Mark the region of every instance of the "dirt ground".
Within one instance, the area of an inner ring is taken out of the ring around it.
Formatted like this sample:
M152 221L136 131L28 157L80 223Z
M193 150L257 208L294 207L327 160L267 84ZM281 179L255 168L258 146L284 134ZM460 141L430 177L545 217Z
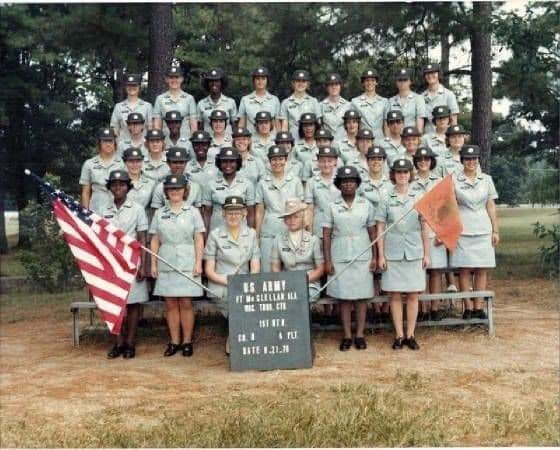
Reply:
M324 332L314 338L316 356L313 369L303 370L239 373L229 372L228 361L223 352L224 337L199 332L193 358L162 358L165 342L159 337L144 338L137 347L137 357L132 360L106 360L109 339L86 343L78 348L72 347L70 313L67 320L59 321L46 312L15 323L4 323L0 331L0 409L2 424L24 421L28 424L41 424L45 419L77 427L86 418L109 407L126 407L133 418L139 404L144 405L135 420L152 421L146 411L182 404L196 398L221 395L234 396L249 392L279 392L286 386L307 387L311 390L348 382L370 383L381 386L392 386L400 373L416 373L429 382L431 395L435 401L455 402L459 405L487 399L509 400L512 406L558 397L559 384L559 318L556 286L545 280L528 281L497 281L490 288L497 292L495 315L496 336L492 338L481 328L418 330L416 335L422 349L416 353L406 349L398 352L391 350L392 335L387 331L367 337L369 346L365 351L352 350L344 353L338 351L339 332Z

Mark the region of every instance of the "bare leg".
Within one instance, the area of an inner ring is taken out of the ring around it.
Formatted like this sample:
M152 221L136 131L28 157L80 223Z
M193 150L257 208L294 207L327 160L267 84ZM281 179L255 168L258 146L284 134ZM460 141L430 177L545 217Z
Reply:
M351 322L352 303L347 301L342 301L340 304L340 314L344 332L344 338L348 339L352 339Z
M183 332L183 343L191 343L194 328L195 316L193 307L191 299L187 297L188 298L181 298L178 303L179 303L180 320L181 328Z
M474 290L485 290L487 286L487 269L477 268L474 273ZM482 309L484 303L481 298L475 298L474 301L474 309Z
M436 269L432 269L429 273L429 293L438 293L442 292L442 282L441 271ZM440 300L432 300L431 303L431 310L436 312L439 308Z
M131 346L135 345L137 329L138 325L139 318L142 311L142 305L138 304L132 304L127 306L127 326L126 343Z
M179 306L178 297L165 297L166 313L166 317L170 335L171 343L176 344L176 345L180 344L180 327Z
M403 330L403 319L402 304L401 293L397 292L391 292L390 295L391 300L390 303L391 313L395 330L396 338L400 338L404 337Z
M460 268L459 278L460 290L463 292L469 292L471 287L471 268ZM465 299L464 301L465 309L472 310L473 308L473 304L471 299Z
M356 337L364 337L364 331L366 319L366 315L368 307L368 305L365 301L361 301L356 303Z
M413 337L415 329L416 324L416 320L418 312L418 304L419 302L418 297L418 293L408 293L407 298L407 302L406 306L407 310L407 337Z

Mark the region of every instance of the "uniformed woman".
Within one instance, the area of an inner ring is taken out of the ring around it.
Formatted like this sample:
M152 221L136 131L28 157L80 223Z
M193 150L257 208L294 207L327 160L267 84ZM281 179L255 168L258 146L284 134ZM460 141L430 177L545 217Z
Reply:
M255 227L260 240L261 258L261 268L263 272L271 272L271 257L272 245L275 237L286 229L279 215L283 212L285 201L289 198L298 198L302 201L304 195L302 182L299 178L288 173L286 166L288 158L288 153L284 147L274 146L269 149L268 154L271 168L271 172L265 175L257 184L256 195Z
M213 230L209 234L204 253L205 267L205 273L209 281L208 288L220 297L215 299L220 311L227 319L228 315L227 282L227 276L239 274L260 273L260 251L255 230L246 226L247 209L244 199L239 196L229 196L225 199L222 209L224 225ZM229 355L229 343L226 339L226 354Z
M480 148L475 145L465 145L461 151L461 161L464 167L463 172L453 175L455 192L463 225L463 229L456 248L450 257L450 266L460 269L460 277L459 282L461 291L468 292L471 288L471 279L473 290L485 290L487 286L487 269L495 267L495 248L499 242L499 231L496 212L495 200L498 196L491 176L480 172L479 168ZM476 318L481 319L487 318L483 308L483 300L477 297L474 302L470 299L465 301L464 319Z
M188 158L187 150L180 147L170 147L166 153L166 160L169 167L169 174L177 176L184 174ZM189 186L185 200L186 204L194 206L196 208L201 208L202 204L202 190L199 184L189 179ZM152 196L150 207L154 210L161 208L166 203L165 188L163 181L155 186Z
M295 156L303 165L305 167L307 163L311 161L316 152L317 148L315 137L315 133L319 126L315 114L309 113L303 113L300 119L298 132L299 140L296 144L294 151Z
M441 179L435 172L437 162L435 154L428 147L419 147L416 151L413 159L413 163L416 170L414 180L411 184L410 189L418 198L422 196L430 190ZM443 272L448 266L447 252L446 248L427 224L425 225L428 231L430 263L428 267L428 287L429 293L438 293L442 292L442 276ZM421 311L418 316L418 321L427 321L431 320L438 321L443 318L443 312L440 308L440 301L434 300L430 302L423 302L420 306Z
M362 176L362 182L359 188L358 193L372 204L375 212L380 203L392 188L393 186L387 175L386 168L387 167L385 150L379 146L373 146L368 149L366 154L368 167L368 173ZM374 321L383 322L389 321L389 303L373 303L373 317ZM380 286L381 272L378 267L374 275L375 284L374 286L376 294L380 294Z
M123 154L123 158L130 181L131 186L128 192L127 198L137 203L146 210L149 208L153 191L155 187L155 181L145 175L142 168L143 166L143 157L141 151L136 148L132 147L125 150Z
M235 127L232 132L233 146L240 154L242 162L242 166L239 171L239 175L243 176L252 183L255 188L257 183L264 174L265 170L264 165L257 157L253 156L251 149L251 134L247 128L239 127Z
M431 131L423 136L423 144L431 149L437 155L435 156L439 157L446 152L446 133L451 121L451 112L447 106L436 106L432 112L432 120L433 126L429 128Z
M237 117L237 108L235 100L223 94L227 86L227 77L221 68L213 68L204 74L202 82L204 89L210 94L198 102L197 109L198 118L201 125L198 128L210 132L210 116L213 110L220 110L225 112L228 120L231 121ZM227 132L231 134L231 127L232 123L227 123Z
M369 129L361 128L358 132L356 136L356 146L358 151L354 158L351 158L348 162L347 160L347 165L351 165L355 167L358 171L362 179L366 178L369 172L369 168L367 159L367 155L368 149L372 147L374 143L374 135Z
M147 152L145 144L145 119L143 115L139 113L134 112L129 114L126 121L128 133L128 136L123 135L117 142L117 155L122 158L122 155L125 149L132 147L140 149L145 156Z
M293 149L294 147L294 139L291 133L282 131L277 133L274 140L275 145L284 149L287 153L286 173L303 180L303 172L304 168L302 163L295 157ZM269 156L268 157L270 146L267 150L267 160L264 166L269 174L271 172L271 168Z
M209 232L219 227L223 227L223 220L222 207L226 198L233 195L242 197L247 207L247 220L248 226L254 228L255 220L255 190L253 184L247 179L238 173L242 165L241 156L236 149L229 147L223 147L215 158L215 163L220 173L213 179L208 181L203 187L203 216L206 227Z
M250 94L243 97L240 102L238 115L239 121L237 125L240 127L246 127L253 134L257 131L255 120L259 112L268 112L275 121L278 116L280 111L280 103L278 97L272 94L268 91L268 87L270 76L268 69L264 67L257 67L251 74L254 91Z
M155 213L150 228L151 239L150 244L151 251L157 254L192 279L200 279L202 271L202 263L205 227L199 211L185 202L188 194L188 181L184 175L167 175L164 181L164 190L168 203ZM183 356L191 357L193 353L192 335L194 327L195 315L191 298L202 296L203 292L202 288L154 257L151 257L151 274L156 280L154 295L164 296L166 307L166 317L170 335L170 341L163 356L171 356L181 349Z
M155 101L153 110L154 124L155 128L163 129L165 135L169 135L169 131L163 120L167 112L172 111L178 111L181 116L181 120L180 135L184 138L188 139L192 133L197 129L197 113L195 100L192 95L182 90L182 84L184 80L183 74L180 67L172 66L167 69L165 76L165 82L168 88L167 91L157 96Z
M416 93L411 90L411 78L410 69L402 68L397 71L396 78L396 85L398 90L397 94L389 99L389 110L400 110L404 114L404 127L415 127L423 134L425 120L427 116L425 101L423 96Z
M214 161L221 148L232 146L231 132L227 132L227 123L228 117L226 112L222 110L214 110L209 114L210 128L209 134L212 136L212 140L208 154L208 158L210 161Z
M309 299L312 303L318 299L316 295L320 288L320 281L324 271L324 263L320 239L304 229L305 213L307 206L299 198L287 199L281 216L287 229L274 239L271 256L271 267L273 272L302 270L307 271L309 291Z
M394 160L396 159L405 152L405 147L403 146L401 137L404 126L404 117L399 109L394 111L388 111L386 119L388 131L387 136L378 144L383 147L387 155L387 159L389 167L390 168Z
M141 76L137 74L128 74L124 76L124 83L126 94L126 99L116 104L115 105L111 117L110 125L119 140L125 140L130 138L127 127L127 119L130 113L139 113L146 119L149 129L152 124L152 104L139 98L141 85Z
M299 121L303 113L314 113L319 120L321 117L321 110L318 100L307 93L310 86L310 75L308 71L304 70L296 70L292 76L292 95L281 102L279 118L282 131L288 131L295 137L298 133Z
M354 166L343 166L337 170L334 183L341 193L341 198L329 206L323 226L323 249L325 261L325 271L329 276L327 294L331 297L341 300L340 307L344 336L338 348L342 351L349 350L352 345L351 313L354 306L356 313L356 334L354 340L355 347L360 350L367 347L364 334L367 306L366 301L374 296L374 284L373 273L376 267L375 247L367 248L375 239L374 209L367 200L356 194L362 179ZM358 258L348 268L347 264L357 256Z
M360 128L361 120L361 115L356 109L349 109L344 113L343 120L343 124L345 132L345 137L336 145L340 156L344 164L355 158L358 154L356 143L356 137Z
M322 128L315 131L315 140L317 147L309 162L304 165L302 175L302 179L307 184L312 178L321 173L318 156L320 147L330 147L338 156L338 152L333 144L334 136L327 130ZM342 161L337 157L335 168L343 165ZM334 171L331 175L331 178L334 178ZM322 237L322 230L320 230L321 239Z
M161 182L169 172L169 167L166 161L164 151L164 139L165 137L162 130L158 129L153 129L148 131L146 138L146 144L148 151L148 153L144 161L143 170L146 176L152 179L157 183Z
M337 73L330 73L326 79L326 83L327 97L320 103L322 114L322 128L330 132L337 141L341 140L345 137L344 122L343 118L346 111L352 108L352 104L341 96L343 82L341 76Z
M413 178L413 164L407 159L396 159L392 166L390 176L395 186L381 203L376 213L377 231L379 236L388 228L387 233L378 240L378 265L383 272L381 282L381 289L390 294L391 304L391 311L396 337L392 346L393 350L400 349L405 345L414 350L420 349L414 336L418 311L418 296L426 288L426 277L425 270L429 265L429 242L427 228L413 206L417 198L410 188L410 183ZM403 318L402 297L406 293L407 323L406 337L403 331ZM403 220L398 221L406 214Z
M465 143L468 133L461 125L451 125L446 132L446 139L447 149L438 159L438 165L440 168L440 173L442 177L448 174L455 174L463 171L463 166L460 157L460 152Z
M433 126L431 114L437 106L445 106L450 112L450 124L456 124L459 110L455 94L440 83L440 68L438 64L427 64L423 70L423 75L427 88L422 94L424 98L428 115L428 119L426 124L425 133L433 131ZM438 153L434 149L434 153Z
M176 147L182 147L187 149L189 154L189 158L193 158L189 137L182 134L181 135L184 122L182 115L179 110L173 110L165 112L164 119L168 131L165 137L165 148Z
M191 178L196 183L200 186L203 186L218 175L218 170L213 159L211 162L208 158L208 152L210 147L211 139L210 135L205 131L197 131L192 134L190 140L193 148L194 158L191 158L187 163L185 171Z
M124 169L124 165L122 161L116 154L116 145L114 133L110 127L100 130L97 140L97 147L98 155L86 160L82 166L79 183L82 187L81 192L81 204L86 208L98 213L106 206L113 203L112 195L106 187L106 181L111 170Z
M254 156L256 156L264 165L268 160L267 155L268 149L274 144L274 137L272 131L274 127L273 124L273 120L271 114L267 111L260 111L255 116L254 121L256 125L256 131L252 136L251 150Z
M377 141L380 142L384 136L384 123L389 107L389 103L387 99L377 94L376 89L378 85L379 78L377 73L374 69L370 68L364 71L361 76L361 81L363 92L361 95L351 100L354 108L359 111L362 117L362 125L371 130L374 134Z
M407 159L412 162L417 151L420 146L421 142L421 134L419 130L415 127L404 127L401 134L401 142L405 149L405 152L396 156L399 158L403 158Z
M113 205L108 205L100 212L102 216L125 233L145 246L146 242L146 233L148 229L148 220L143 207L129 198L127 194L132 187L132 181L125 170L115 170L110 172L106 186L113 196ZM138 270L127 299L126 316L121 330L121 334L117 336L116 343L106 356L112 359L121 355L125 358L135 358L135 344L140 308L140 304L149 300L147 284L144 278L146 274L144 252L141 252L141 258Z

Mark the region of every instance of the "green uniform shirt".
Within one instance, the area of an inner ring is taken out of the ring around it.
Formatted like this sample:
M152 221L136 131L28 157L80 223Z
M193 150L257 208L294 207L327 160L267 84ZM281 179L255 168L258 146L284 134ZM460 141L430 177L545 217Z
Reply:
M192 132L189 120L197 118L196 104L193 96L183 91L182 90L177 100L173 99L169 91L157 96L154 104L153 113L153 117L162 119L163 123L163 129L165 136L170 134L164 119L167 112L172 111L179 111L183 119L182 121L180 135L186 139L190 138Z
M435 128L432 122L432 113L434 108L438 106L447 106L451 112L451 114L459 114L459 109L455 94L451 91L440 84L437 91L434 95L427 90L422 93L426 106L427 120L424 132L426 134L435 131Z
M332 180L327 181L320 176L320 174L317 174L308 180L305 186L305 190L304 199L305 203L310 204L314 206L313 228L313 234L322 239L323 233L323 223L325 222L327 211L333 203L341 198L340 191L337 189Z
M132 181L132 186L131 190L127 193L127 198L140 205L144 209L149 207L151 202L152 195L155 188L156 182L152 179L146 176L142 173L137 181Z
M201 188L196 182L191 182L189 185L190 188L188 196L185 201L185 205L200 208L202 203L202 195ZM153 192L150 207L154 209L158 209L168 204L168 200L166 199L163 186L163 182L158 183Z
M222 94L216 103L213 101L209 95L198 102L197 109L198 119L203 122L203 129L208 132L211 132L209 117L213 110L221 110L227 112L227 132L231 134L231 120L237 117L237 107L235 101L231 98Z
M121 169L126 170L123 162L116 154L113 159L105 163L100 156L95 156L85 161L82 167L79 182L80 185L91 185L92 190L90 200L89 209L97 213L101 212L103 208L113 203L113 197L111 193L106 187L107 180L111 171Z
M362 126L371 130L374 134L377 143L384 138L383 129L383 125L387 114L389 110L389 103L387 99L376 94L376 97L371 98L363 94L353 99L352 100L353 107L360 112L362 117L361 120Z
M142 114L145 120L145 124L151 125L152 119L152 106L149 102L139 99L137 103L133 107L126 98L125 100L116 104L115 105L111 116L110 125L118 135L120 139L130 139L130 135L128 130L126 121L129 114L134 112ZM145 126L145 132L148 130L149 126Z
M497 199L498 195L493 182L492 177L484 173L480 173L472 180L465 176L464 172L453 175L454 187L462 223L463 227L462 235L483 235L492 233L492 225L486 207L487 201Z
M143 169L143 173L148 177L152 179L157 183L161 182L170 171L164 154L162 154L161 159L157 161L152 159L149 154L144 158Z
M266 165L268 158L268 150L270 147L275 145L274 137L271 133L267 139L263 139L258 135L253 135L252 138L251 151L253 155L260 159L262 163Z
M417 119L423 119L427 118L426 104L423 96L413 92L411 92L404 98L397 94L389 99L389 111L400 110L404 117L404 126L417 126Z
M346 135L343 119L344 113L348 110L352 108L351 102L341 97L340 97L337 103L331 103L327 97L320 103L322 119L322 127L330 132L336 141L344 139Z
M298 136L299 122L301 115L305 113L314 113L319 120L322 115L321 109L317 100L317 99L305 93L305 96L301 98L297 98L293 95L283 100L281 104L279 118L280 119L288 121L288 129L294 137Z
M196 159L189 160L186 166L185 171L191 178L195 182L200 186L203 186L207 183L212 179L218 176L219 172L218 168L215 166L214 161L210 161L208 157L206 162L203 167Z
M253 134L256 132L255 121L256 114L262 111L268 111L271 115L273 120L280 114L280 102L277 96L273 95L268 92L263 96L257 96L255 91L243 97L240 102L238 117L240 118L244 117L246 120L246 128Z

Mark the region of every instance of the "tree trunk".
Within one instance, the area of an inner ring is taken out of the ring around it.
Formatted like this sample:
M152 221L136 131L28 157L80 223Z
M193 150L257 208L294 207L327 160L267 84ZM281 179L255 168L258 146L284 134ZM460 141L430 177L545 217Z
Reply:
M449 82L448 78L449 66L450 50L451 46L449 40L449 34L446 30L440 35L441 57L440 61L442 80L441 79L442 84L448 86Z
M174 26L171 3L154 3L150 5L151 11L149 36L150 40L148 97L147 100L153 103L156 96L165 90L165 72L172 60L175 37Z
M492 82L491 59L491 39L490 26L492 7L491 2L473 2L473 18L470 39L472 54L472 70L471 77L473 101L472 122L472 133L473 143L479 145L481 149L481 164L483 171L487 172L490 168L492 124Z

